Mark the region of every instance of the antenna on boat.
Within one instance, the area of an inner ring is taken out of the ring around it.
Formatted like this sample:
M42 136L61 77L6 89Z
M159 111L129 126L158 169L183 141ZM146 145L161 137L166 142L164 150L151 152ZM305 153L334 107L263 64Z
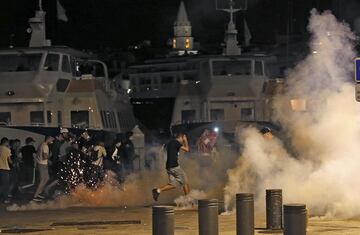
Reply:
M225 46L223 53L225 55L240 55L241 53L241 48L238 44L237 35L236 25L234 22L234 14L237 12L241 11L245 11L247 8L247 0L243 0L245 1L244 6L239 8L235 8L235 4L234 0L229 0L228 6L230 7L226 8L220 8L218 4L219 0L215 0L216 2L216 10L219 11L223 11L229 13L230 17L230 18L227 29L225 33L225 40L224 38Z
M43 11L42 4L42 0L39 0L39 11Z

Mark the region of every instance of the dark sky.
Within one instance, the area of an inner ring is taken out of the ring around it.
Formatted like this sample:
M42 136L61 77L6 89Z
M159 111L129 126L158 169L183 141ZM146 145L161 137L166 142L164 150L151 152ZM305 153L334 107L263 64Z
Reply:
M69 45L74 47L88 49L99 49L107 47L118 48L126 48L147 39L152 41L153 45L157 47L164 46L172 34L172 27L180 1L176 0L60 0L70 20L66 23L56 21L56 0L43 0L47 16L48 34L55 44ZM286 33L288 19L292 18L291 29L292 33L305 33L307 20L311 8L316 7L322 9L328 9L332 8L341 16L350 18L359 11L360 7L357 0L249 0L249 9L245 14L252 34L254 43L272 43L276 33ZM12 33L15 46L26 46L30 36L25 32L28 27L27 19L32 16L37 5L37 0L2 0L2 5L0 11L0 47L7 47ZM215 0L184 0L189 13L189 17L193 24L193 33L196 39L203 44L214 43L221 43L227 19L226 13L215 11ZM242 31L242 21L244 14L240 13L237 17L239 31Z

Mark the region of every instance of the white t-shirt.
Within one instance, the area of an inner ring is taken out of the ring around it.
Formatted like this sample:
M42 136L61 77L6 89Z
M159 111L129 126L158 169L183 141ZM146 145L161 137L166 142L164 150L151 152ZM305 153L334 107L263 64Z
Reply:
M43 142L38 148L36 158L36 162L39 164L44 165L48 165L48 159L44 159L44 154L50 155L49 154L49 148L47 144L48 143Z

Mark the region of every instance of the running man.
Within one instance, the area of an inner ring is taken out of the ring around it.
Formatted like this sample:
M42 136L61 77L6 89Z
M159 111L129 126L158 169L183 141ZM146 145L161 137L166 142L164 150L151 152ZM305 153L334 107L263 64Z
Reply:
M169 191L176 188L177 185L182 185L185 196L190 192L190 188L187 182L187 178L185 173L178 163L178 159L180 150L185 152L189 152L189 147L187 138L185 134L180 133L175 135L175 138L169 141L166 146L167 156L166 168L169 180L169 183L159 188L155 188L152 190L153 198L156 202L161 192Z

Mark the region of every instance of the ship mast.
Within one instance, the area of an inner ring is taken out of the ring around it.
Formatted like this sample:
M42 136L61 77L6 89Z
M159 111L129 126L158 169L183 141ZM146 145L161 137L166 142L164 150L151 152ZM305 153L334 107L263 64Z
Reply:
M238 30L237 32L236 25L234 22L234 14L239 11L246 10L247 8L247 1L245 0L245 4L243 8L235 8L235 3L233 0L229 0L229 8L218 8L218 0L216 0L216 10L221 11L223 11L229 13L230 17L230 18L225 35L225 40L224 38L225 46L222 53L225 55L240 55L241 53L241 48L238 43L237 36Z
M42 0L39 0L39 11L43 11L42 4Z
M29 47L41 47L48 46L52 45L50 40L46 40L46 30L45 17L46 13L47 12L43 11L42 4L42 0L39 0L38 3L39 8L40 9L35 12L35 16L29 19L29 23L31 27L31 38L29 43Z

